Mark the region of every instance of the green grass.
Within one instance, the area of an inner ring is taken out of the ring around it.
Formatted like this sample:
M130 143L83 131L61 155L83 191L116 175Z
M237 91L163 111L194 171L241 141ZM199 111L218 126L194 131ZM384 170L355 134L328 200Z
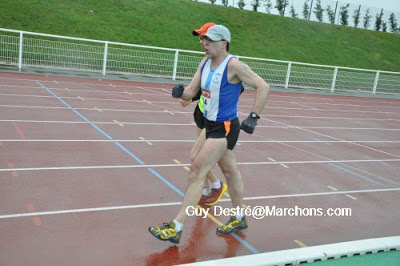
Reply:
M376 69L400 72L400 35L319 23L241 10L235 8L199 3L189 0L22 0L1 0L0 5L0 27L5 28L102 40L192 50L200 50L198 40L191 35L191 31L210 21L227 26L232 32L231 54L318 64L334 65L368 69Z

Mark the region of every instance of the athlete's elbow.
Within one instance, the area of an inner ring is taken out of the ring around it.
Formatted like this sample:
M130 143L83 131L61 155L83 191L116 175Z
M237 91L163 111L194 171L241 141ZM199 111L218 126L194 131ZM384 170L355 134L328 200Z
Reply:
M264 81L264 90L267 94L269 92L269 88L270 88L268 83Z
M263 93L268 94L269 90L269 88L270 88L268 83L263 80L262 81L261 80L256 88L258 90L262 91Z

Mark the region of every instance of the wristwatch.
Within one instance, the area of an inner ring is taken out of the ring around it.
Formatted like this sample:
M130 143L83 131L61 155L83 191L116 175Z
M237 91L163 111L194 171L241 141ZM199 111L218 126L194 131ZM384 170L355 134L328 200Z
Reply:
M258 114L254 112L251 112L250 115L251 117L256 119L260 119L260 116L256 115Z

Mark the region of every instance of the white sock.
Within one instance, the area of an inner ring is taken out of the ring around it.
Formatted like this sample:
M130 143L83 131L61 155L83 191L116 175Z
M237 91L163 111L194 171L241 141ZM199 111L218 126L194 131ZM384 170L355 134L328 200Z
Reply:
M202 195L205 196L209 196L211 192L211 189L207 187L205 187L204 189L203 187Z
M236 220L238 221L242 221L244 217L244 215L236 215Z
M211 184L212 188L219 189L221 187L221 183L220 180L216 180L218 181L214 182Z
M174 219L173 221L175 225L174 231L175 230L178 234L178 232L182 231L183 225L184 224L182 224L176 220Z

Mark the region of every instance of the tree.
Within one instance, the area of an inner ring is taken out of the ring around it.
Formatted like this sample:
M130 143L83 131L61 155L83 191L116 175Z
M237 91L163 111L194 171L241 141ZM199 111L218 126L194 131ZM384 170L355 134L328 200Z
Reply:
M380 30L382 25L383 10L382 8L380 14L376 14L375 26L375 30L378 31Z
M382 25L382 30L383 32L387 32L387 22L383 22Z
M266 12L269 14L271 13L271 8L272 10L273 5L271 1L272 0L266 0L265 3Z
M261 3L262 0L253 0L252 4L251 4L253 7L253 11L257 11L256 12L258 11L258 7L260 7Z
M208 1L212 4L215 4L216 0L210 0Z
M317 0L316 3L316 5L314 9L314 14L315 14L317 19L319 22L323 22L323 12L324 10L321 5L321 0Z
M340 9L340 21L341 25L346 26L348 25L348 16L349 18L348 10L349 4L345 5L347 6L342 6Z
M286 0L276 0L276 3L275 8L277 8L279 12L280 15L283 16L284 16L286 6L288 5L288 1Z
M309 0L305 0L305 1L303 5L303 11L302 11L304 19L308 19L309 17L310 8L309 3L308 5Z
M360 21L360 10L361 6L360 4L359 9L355 10L354 11L353 18L354 24L354 26L356 29Z
M365 15L364 14L364 19L363 23L364 29L368 29L368 28L370 25L370 20L372 17L373 16L369 13L369 9L367 9Z
M229 0L221 0L222 5L224 6L228 6Z
M333 24L335 23L335 14L333 10L332 10L330 5L328 5L326 10L327 12L330 23Z
M397 25L398 27L397 21L394 14L395 13L391 13L389 19L389 21L390 29L392 33L396 33L397 31Z
M293 2L290 9L290 14L292 18L297 18L298 16L298 15L295 10L294 7Z
M246 4L245 4L244 0L239 0L238 5L239 8L242 9L243 9Z

